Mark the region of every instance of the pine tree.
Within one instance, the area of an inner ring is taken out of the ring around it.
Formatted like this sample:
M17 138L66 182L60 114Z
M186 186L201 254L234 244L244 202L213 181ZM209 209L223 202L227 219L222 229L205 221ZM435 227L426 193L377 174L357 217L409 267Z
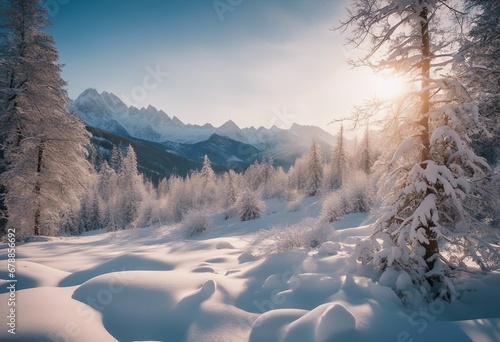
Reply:
M119 168L121 164L123 156L122 150L118 147L115 145L114 144L111 153L109 164L110 167L117 172L119 171Z
M205 155L204 158L203 166L201 171L201 175L203 182L203 186L207 186L207 184L210 184L214 182L215 178L215 174L211 166L211 163L207 155Z
M78 233L82 233L84 231L88 231L95 230L103 228L102 225L102 221L100 199L97 190L94 186L90 186L87 190L83 197L81 201L81 206L79 218L79 228Z
M391 119L385 131L394 137L405 136L404 140L398 142L396 149L386 154L387 159L384 164L389 166L382 188L384 211L375 224L372 237L358 248L359 258L364 262L369 262L381 269L393 267L407 271L424 297L431 299L437 296L446 299L453 299L458 295L451 279L453 267L463 266L464 258L470 258L486 269L487 263L493 261L497 253L464 205L465 199L478 195L477 186L480 180L484 180L489 168L485 161L475 155L469 146L471 135L479 131L478 113L475 105L463 101L460 85L452 78L440 78L436 72L453 62L453 30L445 27L444 15L450 12L457 18L462 14L443 1L433 0L394 1L372 0L353 0L349 10L349 17L341 28L354 27L350 42L356 45L363 44L368 37L372 48L354 65L366 65L379 70L391 70L420 82L419 89L406 98L405 103L394 106Z
M224 182L226 186L226 199L225 204L228 206L235 204L237 200L237 187L236 180L237 176L234 170L230 170L225 174L224 181Z
M336 189L341 188L344 183L345 183L348 172L349 159L348 154L346 150L346 145L344 135L344 128L342 123L337 137L337 143L332 153L331 168L330 174L332 178L330 180L330 189Z
M307 178L308 160L306 155L296 160L294 165L290 169L288 173L288 177L289 187L291 189L297 190L298 192L306 194L307 192Z
M145 192L143 180L137 169L137 160L135 152L132 146L129 145L126 156L122 159L117 176L117 187L113 196L112 209L113 229L122 229L132 226L139 215L139 210Z
M262 169L262 165L256 160L245 172L245 179L247 183L247 186L252 190L257 191L263 183L262 178L263 173Z
M5 170L0 176L0 183L6 190L5 202L8 216L8 225L18 231L18 237L43 234L56 235L65 215L79 207L79 197L84 189L82 182L87 178L89 166L85 159L87 152L85 147L89 142L89 135L81 121L66 110L67 96L61 76L61 67L53 39L44 32L49 23L46 10L40 0L18 0L5 2L8 7L2 14L3 18L0 29L0 140Z
M500 27L499 23L500 13L500 2L496 0L466 0L465 3L470 14L469 18L470 30L463 37L460 55L463 59L456 69L459 79L463 82L472 98L479 103L480 112L487 119L486 123L492 136L478 136L473 144L480 154L488 159L490 163L497 164L500 160L500 61L498 57L500 53Z
M170 214L172 218L175 222L180 222L185 216L194 206L194 192L191 185L191 181L189 177L184 180L178 176L174 176L169 179L169 189L170 189L168 202Z
M321 152L319 146L313 138L310 150L309 155L307 175L307 191L309 196L315 196L319 190L321 186L323 179L323 166Z
M370 139L368 126L367 124L365 131L364 137L361 144L360 161L360 167L363 172L368 175L371 173L371 168L373 164L373 156L372 152Z

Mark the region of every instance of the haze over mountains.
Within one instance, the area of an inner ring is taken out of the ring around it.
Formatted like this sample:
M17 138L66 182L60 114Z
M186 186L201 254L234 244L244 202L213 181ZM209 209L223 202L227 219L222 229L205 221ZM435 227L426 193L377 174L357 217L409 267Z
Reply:
M87 125L104 130L123 137L139 139L164 145L166 151L177 154L191 160L200 162L205 154L209 155L213 163L231 167L235 165L243 166L263 157L272 156L276 163L286 167L292 164L296 158L308 151L313 137L325 152L328 152L335 143L336 138L332 135L318 127L294 124L288 129L282 129L275 126L268 128L260 127L240 128L232 120L228 121L219 127L215 127L208 123L202 126L189 124L185 124L175 116L171 117L163 111L151 106L144 108L129 107L115 95L104 91L100 94L96 89L89 88L68 105L69 109L81 117Z

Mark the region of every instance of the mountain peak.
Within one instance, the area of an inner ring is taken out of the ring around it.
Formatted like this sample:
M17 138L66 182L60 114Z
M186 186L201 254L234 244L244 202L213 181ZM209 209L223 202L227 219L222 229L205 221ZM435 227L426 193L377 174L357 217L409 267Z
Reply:
M234 121L230 120L229 120L223 124L218 128L220 129L227 129L236 130L240 130L239 126L234 123Z
M151 105L148 105L148 107L146 109L147 112L152 112L156 113L158 112L157 108Z
M82 92L79 96L78 98L83 97L96 97L101 96L95 88L88 88Z
M180 126L184 126L184 123L179 119L175 116L172 119L172 123L175 125Z

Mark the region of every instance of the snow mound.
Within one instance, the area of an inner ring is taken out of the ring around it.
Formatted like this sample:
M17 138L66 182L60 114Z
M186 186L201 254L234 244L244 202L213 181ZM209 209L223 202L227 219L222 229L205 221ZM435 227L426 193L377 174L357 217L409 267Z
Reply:
M288 325L304 315L308 311L295 309L280 309L267 312L259 316L252 326L249 341L254 342L282 341L284 336L285 336Z
M214 269L214 268L207 266L201 266L192 270L191 272L200 273L216 273Z
M281 278L277 275L272 275L267 278L262 287L264 289L274 290L277 289L283 289L283 283Z
M217 242L216 248L219 249L235 249L235 247L230 243L226 241L222 241L218 243Z
M400 272L392 268L387 268L381 275L379 281L379 285L389 287L393 289L394 291L396 288L396 282L399 276Z
M411 289L413 286L413 284L411 278L407 272L403 271L402 271L398 277L396 281L396 289L399 291L403 291Z
M74 273L68 276L60 282L60 286L72 286L81 284L88 280L100 275L108 273L130 271L137 271L141 270L154 271L169 271L174 269L174 266L166 262L141 255L133 254L124 254L89 269Z
M250 253L250 252L246 252L242 254L238 257L238 260L240 264L251 262L257 260L257 257Z
M20 260L16 262L16 276L17 282L16 289L19 290L38 287L56 287L62 279L66 278L70 273L63 271L37 263ZM7 261L3 260L0 263L0 279L9 279L7 269ZM9 291L6 286L0 286L0 293L5 293Z
M327 341L334 340L339 334L350 331L354 331L356 324L356 320L354 316L343 306L339 304L336 304L329 306L321 316L318 322L316 330L316 341Z
M293 275L288 282L289 288L294 292L299 293L312 294L327 293L332 294L337 291L338 291L340 287L340 283L335 281L330 277L325 276L321 274L314 274L304 273L306 274Z
M0 330L0 341L72 341L76 342L97 341L116 341L106 330L98 311L71 298L72 288L40 287L39 288L27 289L18 292L19 299L16 303L16 335L7 332L7 326L3 326ZM7 303L8 294L0 294L1 303ZM1 314L7 316L6 304L1 310Z
M204 282L198 291L199 295L200 293L200 298L204 298L207 299L214 294L217 288L217 283L213 280L206 280L208 281Z
M342 247L341 246L338 242L334 242L328 241L324 243L323 243L318 251L318 256L323 256L321 257L328 256L337 255L339 251L340 251Z
M168 272L152 271L129 271L125 272L105 274L94 278L86 282L74 291L73 298L85 304L102 314L102 323L108 332L119 341L128 341L161 340L175 341L182 340L195 319L202 303L210 298L216 292L217 284L213 279L204 280L207 274L196 274L188 273L174 277ZM202 284L197 289L192 287L197 282Z

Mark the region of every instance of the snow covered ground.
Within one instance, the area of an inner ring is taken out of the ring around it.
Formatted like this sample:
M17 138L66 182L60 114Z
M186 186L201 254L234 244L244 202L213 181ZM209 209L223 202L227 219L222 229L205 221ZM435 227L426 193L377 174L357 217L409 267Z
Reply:
M193 239L185 239L182 231L176 226L113 232L99 232L78 237L48 238L44 241L19 244L17 248L17 335L7 334L7 246L0 245L0 304L2 321L0 340L9 341L264 341L500 341L500 273L470 274L462 282L470 290L452 304L440 302L405 306L392 289L405 293L409 284L405 276L392 271L381 274L355 263L350 256L358 238L369 234L368 217L363 214L350 214L344 220L330 224L332 241L323 243L316 248L298 249L269 254L273 235L261 232L277 225L299 227L315 223L307 217L318 217L321 206L320 200L306 197L298 211L289 212L286 204L276 200L267 201L266 215L256 220L240 222L236 216L225 221L222 214L212 215L212 228Z

